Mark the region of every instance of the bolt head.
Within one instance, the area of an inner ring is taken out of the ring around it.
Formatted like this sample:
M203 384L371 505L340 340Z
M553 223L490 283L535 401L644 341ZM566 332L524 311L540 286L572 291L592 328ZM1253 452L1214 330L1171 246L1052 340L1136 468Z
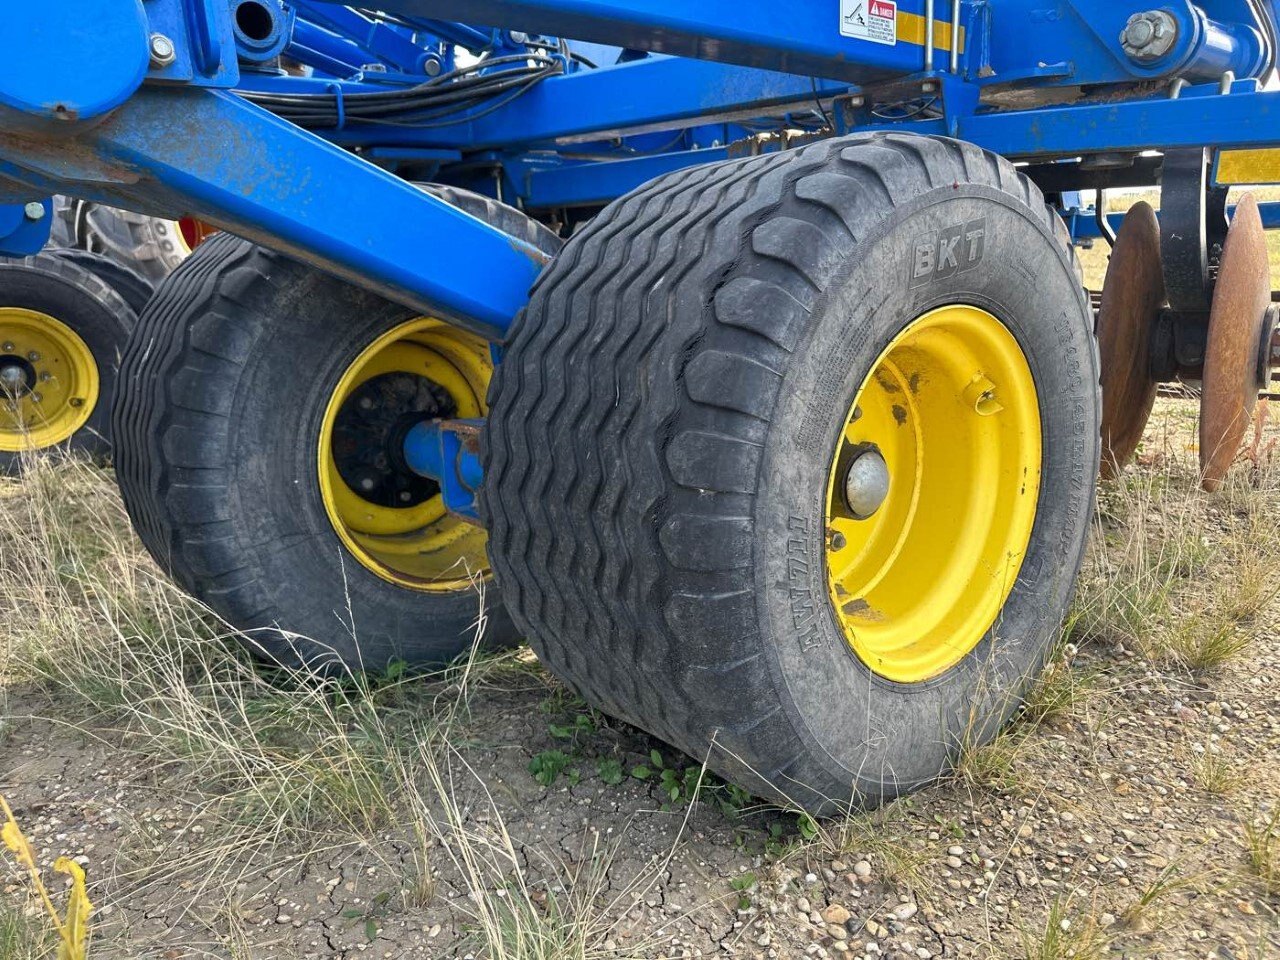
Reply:
M37 391L30 394L30 398L33 403L38 403L42 402L43 398L42 394Z
M871 449L860 453L850 465L846 474L844 488L846 503L856 519L865 519L873 515L883 503L889 491L889 474L885 460L877 450Z
M45 209L43 204L39 202L30 202L25 204L24 209L24 215L27 220L34 221L40 221L45 215Z
M1177 22L1169 12L1162 10L1152 10L1131 15L1120 35L1120 42L1127 56L1140 62L1148 62L1161 58L1171 50L1177 39Z
M15 346L13 342L5 341L0 347L0 351L7 353L13 353L15 349Z
M41 355L35 350L28 352L27 357L28 360L33 363L37 362L41 359Z
M176 49L172 40L165 35L156 33L149 37L149 51L151 63L155 67L164 67L173 63L176 59Z

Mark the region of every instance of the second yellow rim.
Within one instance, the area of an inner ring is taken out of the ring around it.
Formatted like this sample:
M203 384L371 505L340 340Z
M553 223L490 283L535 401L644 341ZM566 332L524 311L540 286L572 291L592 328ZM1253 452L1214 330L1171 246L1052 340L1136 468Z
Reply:
M973 650L996 621L1022 565L1035 521L1041 470L1041 427L1035 382L1023 352L1012 334L994 315L975 307L956 303L931 310L907 325L880 354L855 396L831 462L828 481L826 562L830 595L840 627L854 652L872 671L891 681L916 684L946 672Z
M327 404L320 431L318 457L320 493L328 516L342 543L363 566L390 582L415 590L440 594L470 588L477 578L489 575L484 529L447 514L437 483L413 474L402 461L403 436L410 426L424 419L483 417L487 411L484 397L493 371L487 342L435 319L420 317L395 326L366 347L344 372Z
M68 325L45 313L20 307L0 307L0 451L11 452L52 447L68 439L86 425L99 401L100 376L94 356L85 341Z

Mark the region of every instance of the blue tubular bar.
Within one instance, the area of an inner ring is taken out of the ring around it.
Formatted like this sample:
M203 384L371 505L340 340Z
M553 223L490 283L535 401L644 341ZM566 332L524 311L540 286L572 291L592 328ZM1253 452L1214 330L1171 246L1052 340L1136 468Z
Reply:
M479 457L478 437L484 422L480 420L433 420L418 423L407 432L404 442L405 462L414 472L437 481L447 510L466 519L479 522L475 496L483 481L483 472Z
M188 88L144 87L103 123L83 130L70 142L65 129L44 137L17 133L0 138L0 173L50 192L69 192L125 207L140 207L174 216L190 215L308 261L406 304L443 317L490 339L501 339L546 259L542 253L399 179L229 93Z
M774 0L700 0L676 4L668 0L468 0L382 0L378 8L394 13L450 20L461 12L469 22L694 58L705 58L748 66L864 83L924 69L923 31L915 32L925 11L925 0L900 0L897 43L883 43L842 35L838 2L778 2ZM936 4L938 22L950 21L947 4Z
M1178 99L1159 99L970 115L959 119L957 136L1009 157L1069 156L1091 151L1134 151L1192 146L1247 146L1275 144L1280 137L1280 91L1259 91L1207 96L1184 96Z

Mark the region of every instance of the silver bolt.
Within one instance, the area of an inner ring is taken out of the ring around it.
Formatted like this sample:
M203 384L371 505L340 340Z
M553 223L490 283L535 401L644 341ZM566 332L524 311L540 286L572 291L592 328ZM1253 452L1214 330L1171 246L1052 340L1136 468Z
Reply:
M1171 13L1163 10L1152 10L1131 15L1119 37L1119 41L1127 56L1140 62L1150 62L1165 56L1173 47L1178 37L1178 23Z
M0 349L5 353L13 353L15 350L15 346L13 342L7 341L0 345Z
M41 359L41 355L35 350L28 352L27 357L28 360L33 363L37 362Z
M43 399L42 393L37 392L33 392L30 396L33 403L40 403Z
M47 382L52 379L52 375L49 371L45 371L40 374L39 379L43 382Z
M366 396L361 398L358 402L359 409L367 411L373 409L374 403L372 399Z
M27 220L34 221L40 221L45 215L45 209L43 204L39 202L27 202L24 207L24 215Z
M172 39L162 34L157 33L150 35L149 46L150 59L153 66L158 68L165 67L173 63L176 58L176 49Z
M360 480L360 488L366 492L371 491L375 488L376 482L371 478L366 477Z
M884 502L889 490L889 475L886 462L877 450L867 450L858 455L848 469L845 480L845 497L848 507L857 519L865 519L874 514Z

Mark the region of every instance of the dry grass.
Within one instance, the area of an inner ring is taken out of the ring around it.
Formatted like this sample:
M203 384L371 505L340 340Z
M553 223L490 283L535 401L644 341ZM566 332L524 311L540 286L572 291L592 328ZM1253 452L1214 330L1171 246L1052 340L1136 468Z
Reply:
M1068 899L1060 898L1051 903L1043 928L1023 933L1024 960L1100 960L1107 955L1112 940L1098 923L1091 912L1072 913Z
M1247 861L1251 872L1267 895L1280 898L1280 806L1268 815L1264 815L1259 821L1246 824L1245 838Z
M7 896L0 900L0 960L51 960L58 940L44 920L43 910L36 904L31 904L31 912L25 911L23 901Z
M143 554L131 532L109 475L86 464L39 461L21 481L0 481L0 582L0 615L6 623L0 667L0 690L19 683L42 689L97 737L106 726L148 769L178 768L195 799L192 817L209 839L181 862L165 847L134 866L133 881L143 885L189 875L195 901L214 902L234 887L246 858L259 855L278 863L354 844L376 845L387 834L406 838L412 852L399 897L419 906L434 897L441 852L468 886L476 949L494 960L588 960L601 954L621 896L638 892L657 875L645 873L598 908L609 852L597 849L577 864L539 863L539 875L556 877L553 887L527 878L526 849L510 836L492 802L482 827L458 805L454 774L479 779L445 744L467 721L472 694L490 684L527 683L539 669L527 652L469 657L434 677L320 676L300 669L266 668L245 653L224 624L169 582ZM34 960L43 933L12 912L0 916L0 960Z
M868 861L876 875L913 892L922 899L928 899L935 889L936 881L932 871L932 857L928 851L921 849L911 836L908 817L900 801L868 813L860 813L823 823L815 823L817 834L812 842L824 855L854 857Z

